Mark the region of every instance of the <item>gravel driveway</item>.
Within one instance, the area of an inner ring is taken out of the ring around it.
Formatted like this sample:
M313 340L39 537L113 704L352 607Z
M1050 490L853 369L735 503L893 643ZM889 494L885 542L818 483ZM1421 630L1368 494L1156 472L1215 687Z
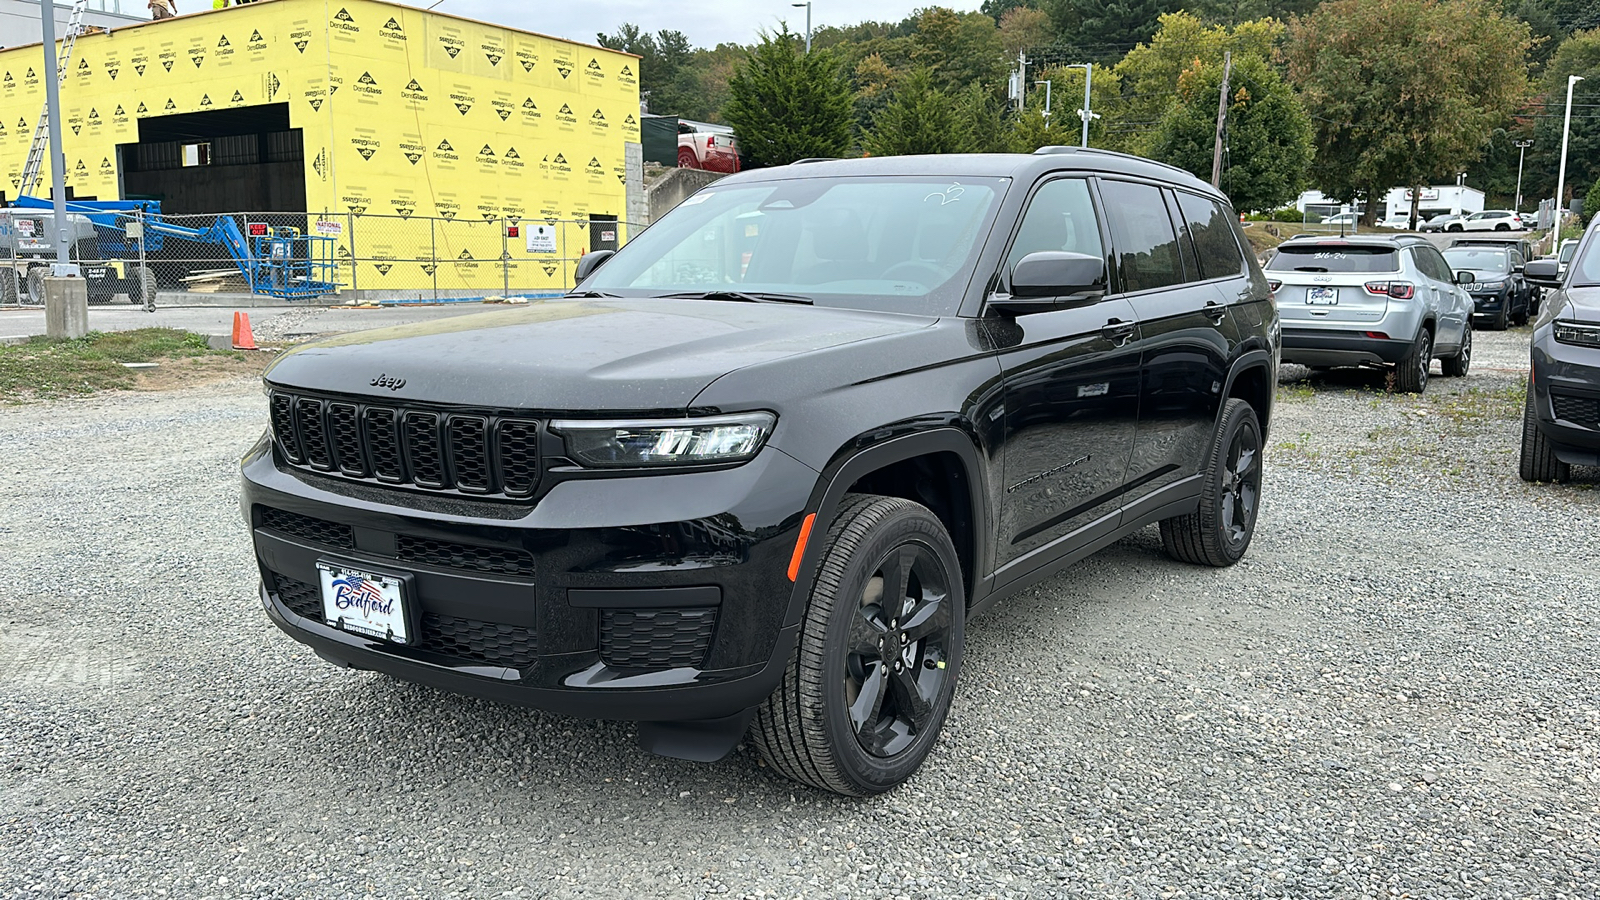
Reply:
M1594 661L1600 609L1600 521L1593 469L1566 486L1524 486L1514 474L1527 331L1478 334L1479 370L1465 380L1437 378L1421 398L1383 394L1380 380L1339 374L1284 384L1270 443L1264 513L1251 554L1234 570L1201 570L1166 561L1150 528L973 622L954 714L926 768L899 792L850 802L775 779L747 749L711 767L650 757L634 747L631 725L563 719L331 668L271 627L259 609L246 531L236 508L236 458L263 428L264 400L253 383L0 408L0 897L974 897L1591 898L1600 893L1600 704Z

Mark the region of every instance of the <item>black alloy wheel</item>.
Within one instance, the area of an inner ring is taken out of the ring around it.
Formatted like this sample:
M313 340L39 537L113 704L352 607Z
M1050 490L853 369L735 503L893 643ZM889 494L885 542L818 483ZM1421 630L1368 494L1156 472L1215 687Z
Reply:
M1463 377L1467 375L1470 368L1472 349L1473 331L1470 320L1464 325L1461 347L1455 356L1442 359L1441 364L1444 375L1450 377Z
M1243 556L1251 541L1259 507L1263 476L1262 456L1263 438L1258 419L1252 407L1243 400L1235 398L1227 401L1214 439L1199 506L1196 512L1161 520L1160 528L1164 549L1173 558L1183 562L1220 567L1233 565Z
M765 761L778 772L819 788L848 796L865 796L890 790L911 776L930 752L951 705L964 637L965 596L956 551L941 521L927 507L899 498L861 494L847 495L825 537L797 651L776 691L761 705L748 734Z
M1428 382L1432 360L1433 336L1430 330L1425 327L1420 329L1410 353L1396 365L1394 382L1395 390L1405 393L1421 393L1425 391Z

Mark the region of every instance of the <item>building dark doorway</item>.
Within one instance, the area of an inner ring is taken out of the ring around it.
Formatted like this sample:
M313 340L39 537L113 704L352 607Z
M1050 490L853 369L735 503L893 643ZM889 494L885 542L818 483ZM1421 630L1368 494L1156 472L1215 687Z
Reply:
M288 104L268 104L139 119L139 143L118 145L123 197L159 199L166 215L203 214L249 211L306 212L306 196L302 131L290 127Z

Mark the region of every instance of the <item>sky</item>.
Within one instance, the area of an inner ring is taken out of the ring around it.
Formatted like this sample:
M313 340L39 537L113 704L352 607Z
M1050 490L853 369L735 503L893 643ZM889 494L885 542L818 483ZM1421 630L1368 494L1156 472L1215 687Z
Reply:
M775 30L782 19L795 32L804 33L806 9L790 7L790 0L583 0L579 2L552 2L548 0L442 0L436 10L492 23L593 44L598 33L612 34L623 22L631 22L652 33L666 28L683 32L693 46L711 47L726 42L749 44L756 40L760 29ZM821 0L812 4L813 29L826 25L843 26L870 20L898 21L910 15L913 10L935 4L925 0ZM948 0L938 4L962 11L978 9L981 0ZM406 0L407 5L428 7L433 0Z

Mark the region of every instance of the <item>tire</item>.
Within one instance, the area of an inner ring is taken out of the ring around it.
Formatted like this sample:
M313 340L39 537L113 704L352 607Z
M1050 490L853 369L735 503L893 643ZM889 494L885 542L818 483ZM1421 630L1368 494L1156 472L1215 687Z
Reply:
M16 271L8 266L0 270L0 305L20 305L20 287Z
M129 293L129 300L134 305L145 305L152 302L156 294L157 284L154 272L147 266L130 266L130 274L136 285L135 290Z
M1530 319L1529 301L1525 297L1523 303L1512 319L1512 323L1518 327L1526 325Z
M1526 482L1564 483L1570 478L1570 465L1559 460L1555 455L1545 435L1539 430L1533 387L1529 383L1524 414L1519 466L1519 476Z
M1501 302L1499 309L1491 323L1491 329L1499 331L1504 331L1508 329L1510 325L1510 318L1509 309L1510 301L1508 297L1507 299Z
M1242 558L1251 541L1258 510L1262 478L1262 452L1264 443L1258 419L1252 407L1240 398L1227 399L1209 454L1200 501L1196 512L1163 519L1159 525L1164 550L1173 559L1191 564L1218 567L1231 566Z
M27 269L24 279L26 289L32 304L44 304L44 289L43 285L45 274L48 270L46 266L34 266Z
M1528 303L1530 317L1537 317L1542 303L1542 290L1535 288L1530 291Z
M1511 230L1510 225L1503 223L1495 225L1494 230L1498 232L1506 232Z
M1448 226L1446 230L1449 232L1464 232L1464 226L1457 224Z
M698 168L696 157L693 151L687 148L680 148L678 151L678 167L691 169Z
M1472 330L1470 320L1464 327L1461 347L1456 355L1441 359L1443 374L1448 377L1465 377L1468 373L1470 367L1472 346Z
M777 690L760 706L747 736L769 766L788 777L837 794L863 796L889 791L909 778L926 758L948 713L961 660L965 604L959 561L948 533L930 509L904 499L864 494L847 495L827 532L796 651ZM900 611L881 605L891 578L906 585Z
M1422 393L1426 390L1432 358L1433 334L1426 328L1421 328L1409 354L1397 364L1395 372L1395 390L1404 393Z

